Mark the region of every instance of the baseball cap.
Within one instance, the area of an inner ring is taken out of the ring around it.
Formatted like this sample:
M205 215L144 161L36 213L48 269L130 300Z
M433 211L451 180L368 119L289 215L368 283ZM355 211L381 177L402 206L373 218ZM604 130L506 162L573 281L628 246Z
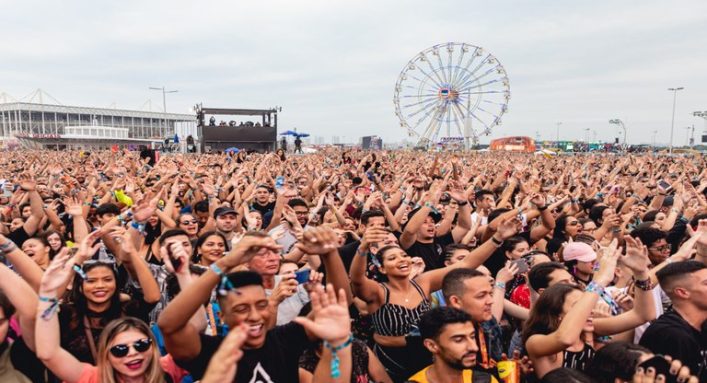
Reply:
M562 254L562 259L566 262L574 260L584 262L591 262L596 260L597 256L593 248L589 245L583 242L573 242L564 246Z
M214 218L217 218L223 215L228 214L236 214L236 212L233 208L229 207L218 207L214 212Z
M433 218L434 222L437 223L441 221L442 217L442 216L439 212L431 211L430 210L429 216ZM408 220L412 219L412 218L421 208L422 207L417 207L419 208L414 209L408 213Z

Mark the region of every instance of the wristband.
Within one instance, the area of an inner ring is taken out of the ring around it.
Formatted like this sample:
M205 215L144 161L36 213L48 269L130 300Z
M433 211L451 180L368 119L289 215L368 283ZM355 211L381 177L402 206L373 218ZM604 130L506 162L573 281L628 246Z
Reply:
M439 211L429 202L425 202L423 206L426 207L427 207L433 212L437 214L439 214Z
M500 241L495 238L495 236L492 236L491 239L494 244L498 247L502 246L502 245L504 241L502 240L500 240Z
M132 221L131 223L131 227L138 231L139 233L144 235L145 233L145 229L146 225L144 223L140 223L136 221Z
M457 202L458 206L460 207L468 205L469 202L468 201L464 201L462 202Z
M585 291L586 292L592 292L597 294L600 296L605 292L604 287L600 286L600 285L593 281L586 286Z
M539 206L536 208L541 212L547 210L548 206L546 205L541 207Z
M219 283L217 287L217 291L220 296L226 296L229 292L234 290L234 287L228 278L226 274L216 263L212 263L208 268L217 275L220 279ZM238 296L241 292L235 291Z
M41 314L41 318L46 321L50 319L53 315L55 313L59 311L59 307L60 301L57 297L51 297L38 296L39 301L51 303Z
M361 248L357 249L356 254L356 255L363 256L367 256L368 254L368 252L366 251L362 251L362 250Z
M644 291L650 291L653 289L653 285L651 281L650 277L644 280L635 280L635 286L640 289Z
M495 282L495 287L501 289L501 290L505 290L506 288L506 283L498 281Z
M330 366L331 368L331 378L339 378L341 374L340 369L340 361L337 353L350 345L353 341L353 335L349 335L349 337L343 344L339 346L335 346L331 345L327 340L323 341L323 346L329 349L332 354L332 358Z

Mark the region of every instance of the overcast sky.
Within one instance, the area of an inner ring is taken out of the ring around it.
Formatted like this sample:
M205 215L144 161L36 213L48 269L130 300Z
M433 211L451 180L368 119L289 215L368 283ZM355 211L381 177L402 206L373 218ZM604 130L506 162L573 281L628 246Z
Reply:
M280 130L295 128L320 137L345 136L349 142L362 135L378 134L388 141L398 141L408 136L398 125L392 101L395 82L402 67L418 52L435 44L453 41L479 45L499 59L508 73L512 95L502 126L495 128L492 137L522 134L554 140L557 121L562 121L560 139L581 139L588 128L595 131L597 139L612 140L619 130L607 121L619 117L627 124L630 143L650 143L656 129L658 143L669 140L673 96L667 87L686 87L678 95L675 122L675 144L685 144L686 126L695 124L697 136L703 130L705 121L692 116L692 111L707 110L707 1L430 1L298 0L222 1L0 1L0 90L19 98L40 87L66 105L105 107L114 103L120 108L140 109L148 98L153 100L153 111L161 107L161 95L147 87L164 85L179 92L167 96L168 111L185 113L198 101L207 106L255 108L282 106Z

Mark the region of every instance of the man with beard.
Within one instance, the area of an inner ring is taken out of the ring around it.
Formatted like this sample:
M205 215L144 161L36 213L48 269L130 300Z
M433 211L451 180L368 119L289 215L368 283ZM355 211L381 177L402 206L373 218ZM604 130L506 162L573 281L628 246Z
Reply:
M215 210L214 215L217 231L223 235L228 240L226 244L228 250L230 250L231 246L231 241L235 235L235 230L237 226L237 215L235 210L229 207L220 207Z
M433 364L418 372L410 378L408 382L423 383L462 382L489 382L496 383L497 379L485 373L471 370L476 364L476 356L478 349L474 327L471 317L463 311L449 307L442 307L431 310L420 318L419 327L424 345L433 356Z

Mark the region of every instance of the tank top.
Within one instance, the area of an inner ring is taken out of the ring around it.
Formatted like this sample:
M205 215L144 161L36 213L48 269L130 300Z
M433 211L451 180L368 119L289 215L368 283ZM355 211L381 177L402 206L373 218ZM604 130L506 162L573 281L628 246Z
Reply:
M401 305L389 303L390 291L387 285L383 283L380 283L385 292L385 300L383 305L371 315L374 329L377 334L384 336L405 336L409 334L412 327L417 324L422 315L431 309L431 304L419 285L413 279L410 282L423 299L419 305L412 309Z
M577 352L566 350L563 353L563 367L568 368L575 369L581 371L585 371L585 369L589 363L594 357L595 351L591 346L585 343L584 347L581 351Z

